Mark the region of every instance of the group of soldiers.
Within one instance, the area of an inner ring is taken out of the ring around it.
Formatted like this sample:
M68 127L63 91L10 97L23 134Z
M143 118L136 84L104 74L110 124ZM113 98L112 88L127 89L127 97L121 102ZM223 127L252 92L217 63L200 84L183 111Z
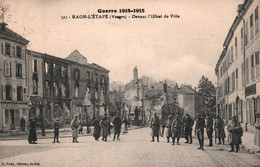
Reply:
M152 141L153 143L156 136L158 142L159 142L160 130L161 128L161 137L163 137L164 132L164 128L166 128L166 134L167 142L168 144L171 137L172 139L172 145L180 145L180 138L182 137L183 133L187 143L192 144L192 133L194 122L190 115L186 113L183 118L178 114L176 114L174 119L172 119L172 115L169 115L167 121L161 125L160 120L156 113L154 113L154 117L151 120L150 126L152 129ZM213 132L215 129L215 139L218 139L218 144L225 144L224 140L226 136L225 133L225 124L218 114L215 119L215 120L209 115L206 116L206 120L202 118L201 114L197 114L197 117L195 126L195 130L194 132L198 139L199 143L199 149L204 150L204 129L206 129L206 133L209 140L208 146L211 147L213 146ZM229 134L229 143L231 146L231 152L234 152L234 146L235 144L237 153L239 149L239 144L242 144L241 138L243 131L240 124L234 115L228 125L227 130ZM177 143L174 142L177 138Z

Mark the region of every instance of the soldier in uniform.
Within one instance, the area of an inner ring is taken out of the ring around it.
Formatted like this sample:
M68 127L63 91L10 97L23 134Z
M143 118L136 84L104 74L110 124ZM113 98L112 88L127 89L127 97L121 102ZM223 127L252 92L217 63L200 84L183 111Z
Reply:
M190 116L189 114L185 114L185 117L183 119L184 130L186 142L184 143L188 143L192 144L192 128L194 124L194 122Z
M54 130L54 139L53 143L55 143L55 138L58 144L59 142L60 144L59 138L58 140L59 136L59 127L60 129L59 119L56 119L56 120L53 126Z
M199 141L200 147L198 149L204 150L204 133L205 121L201 116L201 114L197 114L197 118L195 128L195 133L197 136Z
M215 130L215 135L217 139L218 137L219 143L217 144L221 144L221 139L223 143L224 146L224 138L226 137L225 132L225 125L223 119L222 120L218 114L216 117L215 124L215 128L214 126Z
M178 113L172 123L171 128L172 133L173 137L173 144L171 145L175 145L175 138L177 138L177 145L180 145L179 140L181 136L182 124L182 120L181 122L180 118Z
M234 116L233 115L232 120L228 125L227 130L229 133L229 144L231 145L231 149L230 152L234 152L234 145L236 145L236 152L238 152L239 148L239 144L243 143L242 142L241 137L243 133L243 130L240 124L237 120L236 116Z
M154 138L156 135L157 139L157 142L159 142L159 136L160 126L160 122L159 118L158 118L156 113L154 113L154 117L151 119L151 123L150 126L152 129L152 141L150 142L154 142Z
M169 114L168 119L166 122L166 129L167 127L166 131L167 143L169 143L170 136L171 138L172 136L171 128L172 122L172 116L170 115Z
M106 142L107 142L108 132L109 127L109 123L107 119L107 114L105 114L103 119L101 120L99 124L102 129L102 140Z
M119 138L121 132L121 128L122 122L120 117L118 113L112 122L114 126L114 134L113 141L114 141L116 136L117 136L117 140L121 140Z
M213 130L213 118L212 120L211 116L208 115L206 118L205 124L206 126L207 135L209 140L209 146L208 144L209 147L213 146L212 142L213 138L212 140Z
M94 127L93 136L94 137L97 142L100 136L100 134L101 128L99 124L100 122L99 118L96 117L92 124L93 124Z

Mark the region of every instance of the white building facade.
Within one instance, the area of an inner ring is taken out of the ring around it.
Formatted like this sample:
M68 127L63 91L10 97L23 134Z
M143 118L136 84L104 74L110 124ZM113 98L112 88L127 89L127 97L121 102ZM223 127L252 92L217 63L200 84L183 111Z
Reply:
M247 129L253 129L251 125L255 123L256 119L255 114L260 112L260 58L259 54L260 48L260 29L259 12L260 0L245 0L244 3L238 6L238 14L233 23L228 33L223 45L223 50L217 63L215 69L217 77L217 89L216 93L217 99L217 112L223 119L230 120L233 116L237 116L239 121L244 124Z

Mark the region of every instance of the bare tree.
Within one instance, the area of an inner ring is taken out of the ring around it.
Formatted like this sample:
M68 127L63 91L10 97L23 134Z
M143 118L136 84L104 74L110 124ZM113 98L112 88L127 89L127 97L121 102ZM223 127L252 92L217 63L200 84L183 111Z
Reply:
M30 97L29 99L33 106L34 106L38 107L40 111L40 116L39 114L41 122L42 136L45 136L45 122L43 114L43 111L44 107L50 104L50 101L46 101L48 100L41 98L43 97L38 97L34 96L36 97Z
M128 124L130 128L130 116L131 110L131 106L132 105L128 104L126 106L128 110L128 120L129 124Z

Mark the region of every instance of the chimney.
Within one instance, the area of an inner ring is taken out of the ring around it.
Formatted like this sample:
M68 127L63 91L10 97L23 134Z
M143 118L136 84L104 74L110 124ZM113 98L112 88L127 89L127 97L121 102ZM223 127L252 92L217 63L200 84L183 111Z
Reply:
M237 8L237 13L238 11L237 15L239 16L240 14L244 9L244 5L243 4L239 4Z
M4 23L0 23L0 30L5 30L7 24L3 22Z

